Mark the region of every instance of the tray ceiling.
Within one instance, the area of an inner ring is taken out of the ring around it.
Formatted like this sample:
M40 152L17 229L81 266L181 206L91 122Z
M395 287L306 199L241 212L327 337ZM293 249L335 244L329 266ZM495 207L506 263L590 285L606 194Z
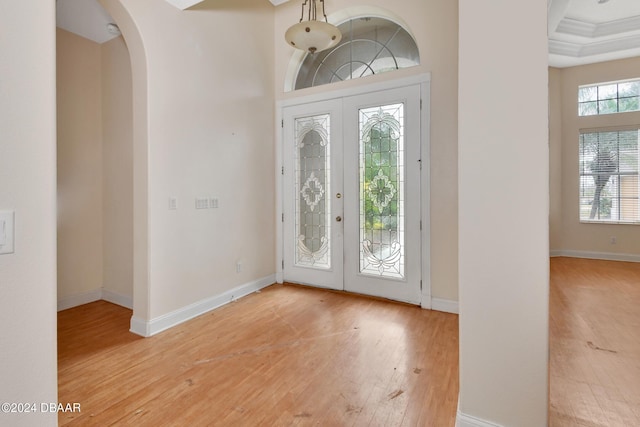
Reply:
M549 26L548 30L549 40L549 64L558 67L565 67L631 57L640 56L640 1L636 0L549 0Z
M548 0L549 22L548 32L549 40L549 64L556 67L566 67L629 57L640 56L640 0ZM96 0L57 0L57 26L98 43L103 43L119 35L110 24L115 22ZM182 9L201 2L203 0L166 0L170 3ZM289 0L270 0L276 6Z

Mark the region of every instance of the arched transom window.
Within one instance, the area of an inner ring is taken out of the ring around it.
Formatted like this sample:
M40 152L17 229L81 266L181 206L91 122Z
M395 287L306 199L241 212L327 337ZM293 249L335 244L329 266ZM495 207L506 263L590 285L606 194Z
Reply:
M386 19L377 17L363 17L349 20L338 26L343 36L341 42L334 48L314 54L307 54L301 65L295 84L295 89L299 89L341 81L353 79L414 66L419 64L419 52L414 39L404 28L396 23Z

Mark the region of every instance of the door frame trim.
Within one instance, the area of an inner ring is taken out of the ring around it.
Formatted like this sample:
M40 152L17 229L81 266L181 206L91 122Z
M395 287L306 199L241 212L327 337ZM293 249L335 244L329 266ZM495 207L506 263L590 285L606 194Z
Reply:
M299 96L277 101L276 106L276 142L275 146L276 156L275 168L276 208L276 279L277 283L283 283L284 275L282 264L284 252L284 227L281 219L284 212L284 197L282 170L284 163L284 137L282 125L284 108L317 102L359 95L380 91L391 90L407 86L420 85L421 104L425 101L420 111L421 167L421 211L420 216L422 224L421 237L421 308L431 309L430 246L430 152L430 93L431 73L422 73L417 75L396 79L308 95Z

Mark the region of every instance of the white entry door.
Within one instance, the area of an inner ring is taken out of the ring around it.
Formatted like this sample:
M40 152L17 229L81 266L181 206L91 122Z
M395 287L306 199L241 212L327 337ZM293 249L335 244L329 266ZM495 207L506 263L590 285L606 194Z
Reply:
M284 280L291 282L343 290L343 227L340 219L343 214L342 149L342 99L285 108L283 112L284 150L283 172L284 208L284 256L283 260Z
M421 278L420 181L421 143L420 84L393 89L288 107L283 110L284 152L284 280L288 281L377 296L417 304L421 303Z

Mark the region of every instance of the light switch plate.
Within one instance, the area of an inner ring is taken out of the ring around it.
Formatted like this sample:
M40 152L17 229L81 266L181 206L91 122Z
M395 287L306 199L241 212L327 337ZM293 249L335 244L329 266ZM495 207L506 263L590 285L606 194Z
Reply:
M14 253L14 211L0 211L0 254L9 254Z

